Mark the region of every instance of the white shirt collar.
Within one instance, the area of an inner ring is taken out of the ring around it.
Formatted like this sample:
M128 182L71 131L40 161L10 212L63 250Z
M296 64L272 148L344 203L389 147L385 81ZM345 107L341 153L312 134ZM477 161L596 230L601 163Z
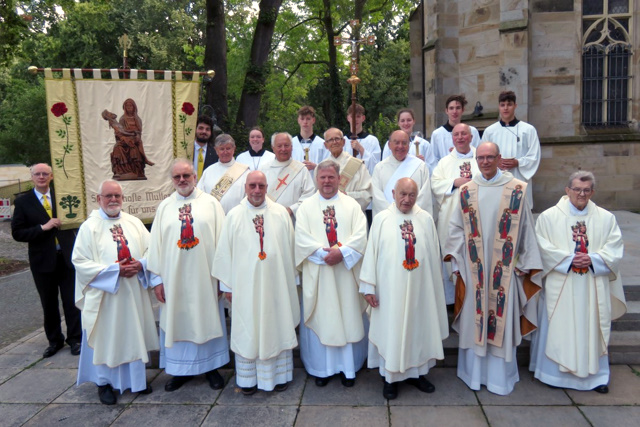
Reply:
M492 183L498 180L502 175L502 173L500 169L498 169L496 175L492 178L490 180L486 180L482 174L479 174L479 178L485 182L488 183Z
M108 216L106 212L100 207L98 211L102 219L107 220L111 220L120 219L121 217L121 213L123 212L119 212L119 213L116 217L112 217Z
M576 216L586 216L588 213L588 203L583 210L580 210L576 207L570 202L569 203L570 211L571 215Z
M51 200L51 195L50 186L46 193L40 193L34 186L34 189L33 189L40 202L43 202L43 197L45 194L50 202Z
M318 194L320 199L324 201L330 201L335 200L337 199L339 195L339 190L332 198L328 199L324 198L319 192Z
M465 154L461 153L455 149L454 148L454 152L457 158L473 158L474 154L473 150L471 150L467 153Z

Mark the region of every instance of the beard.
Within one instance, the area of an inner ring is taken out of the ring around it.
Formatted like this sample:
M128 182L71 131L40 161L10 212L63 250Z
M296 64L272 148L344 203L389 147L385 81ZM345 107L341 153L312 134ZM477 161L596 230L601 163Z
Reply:
M119 204L115 206L108 206L103 209L106 214L110 217L117 217L120 213L122 208Z
M196 135L196 141L201 144L205 144L209 143L210 138L206 138L206 139L202 137L197 134Z

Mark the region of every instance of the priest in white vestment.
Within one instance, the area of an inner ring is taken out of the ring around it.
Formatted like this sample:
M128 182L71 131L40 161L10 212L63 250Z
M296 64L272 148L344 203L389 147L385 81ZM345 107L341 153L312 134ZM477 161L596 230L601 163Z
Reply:
M330 128L324 133L325 143L325 147L329 150L330 154L328 158L339 164L340 168L339 190L357 201L361 207L363 211L369 206L372 199L371 188L371 176L366 166L363 161L352 156L343 150L345 143L342 132L336 128Z
M404 130L396 130L390 136L388 144L392 155L376 165L372 179L372 213L374 217L393 203L393 190L397 181L402 178L410 178L419 186L419 192L416 204L431 215L433 214L430 174L425 162L414 156L408 156L410 147L409 136Z
M550 386L607 393L610 374L607 348L611 332L611 321L626 314L626 303L619 268L619 264L623 256L623 243L621 233L614 215L590 201L595 191L595 178L591 172L579 171L572 174L565 189L566 193L555 206L543 212L537 219L536 232L544 266L544 289L539 302L539 328L532 343L530 369L537 379Z
M350 387L354 385L356 373L363 365L367 354L365 300L358 292L358 281L361 261L366 245L367 234L366 219L357 201L338 190L340 177L338 164L328 158L316 167L317 193L302 203L296 215L295 244L295 263L303 275L303 315L300 325L300 350L301 358L308 373L316 378L316 385L321 387L327 384L331 376L340 373L343 386Z
M447 117L447 122L433 131L431 135L431 139L432 155L436 164L442 159L446 157L454 148L453 130L457 125L461 123L467 102L466 97L460 93L447 98L445 105L445 113ZM480 137L479 133L475 127L469 126L472 138L471 145L475 148L480 144Z
M369 335L368 368L378 368L384 380L383 395L386 399L396 399L398 392L398 383L405 380L423 392L431 393L436 389L425 376L438 360L444 359L442 340L446 338L449 332L440 265L440 250L435 225L430 214L419 207L416 202L419 197L418 185L410 178L400 178L393 189L394 203L374 217L360 275L360 290L371 307Z
M511 90L500 93L499 100L499 108L500 120L486 128L482 137L482 141L488 141L496 143L500 148L502 160L499 166L501 170L510 172L515 178L529 183L531 187L526 196L530 209L533 205L532 178L535 174L539 166L541 155L540 144L536 129L530 124L515 118L515 111L517 107L515 94Z
M213 277L212 266L225 214L219 202L213 197L195 188L196 176L192 163L183 159L177 159L171 169L171 180L176 191L158 206L151 233L151 240L148 259L148 268L154 275L150 280L160 304L160 367L173 377L165 384L165 390L170 392L178 389L195 375L205 373L210 386L214 390L221 389L225 382L216 369L229 362L229 349L222 300L218 293L218 281Z
M475 148L471 147L472 133L468 125L460 123L453 130L452 134L454 149L439 162L431 177L431 186L434 204L434 212L437 212L436 226L438 231L440 246L443 252L449 235L449 225L451 216L455 210L459 195L459 188L470 181L472 177L480 174L475 159ZM445 297L447 305L453 304L455 289L450 262L443 262L443 282Z
M213 270L220 283L220 287L232 304L231 339L231 349L235 354L236 382L246 396L253 394L259 389L267 391L284 391L293 378L293 348L298 345L295 329L300 320L300 314L296 282L297 275L294 260L294 233L291 219L285 208L267 198L267 180L261 171L249 172L246 182L246 198L226 217L216 253Z
M234 155L236 147L234 139L229 134L220 134L215 141L215 150L219 157L219 161L205 169L202 177L197 183L197 188L202 191L215 197L221 204L226 215L233 207L238 205L245 195L244 190L246 175L250 169L247 165L234 160Z
M299 206L304 200L312 196L316 190L313 180L310 173L303 163L292 158L292 145L291 136L287 133L277 133L274 137L273 147L276 158L272 161L267 163L261 167L261 171L265 174L268 185L268 197L273 201L285 207L291 216L293 217Z
M159 348L146 271L146 258L150 234L139 219L121 211L123 193L119 183L108 179L99 186L97 198L100 208L93 211L79 229L72 258L76 271L76 304L81 311L83 330L82 348L79 362L77 384L92 382L98 385L99 400L104 404L111 405L117 403L116 389L122 393L127 389L145 394L151 393L151 386L147 386L145 365L149 360L148 352Z
M510 394L519 378L515 351L523 338L533 332L537 323L536 296L540 289L540 274L542 263L536 241L532 216L526 199L509 210L511 196L529 190L524 182L515 179L510 173L499 171L500 153L496 144L488 142L480 145L476 151L476 159L481 173L461 187L456 209L451 216L449 238L444 250L445 260L452 260L452 269L457 276L454 328L459 334L459 350L457 374L472 390L479 390L484 384L490 392L502 395ZM502 234L500 223L507 223L506 234Z

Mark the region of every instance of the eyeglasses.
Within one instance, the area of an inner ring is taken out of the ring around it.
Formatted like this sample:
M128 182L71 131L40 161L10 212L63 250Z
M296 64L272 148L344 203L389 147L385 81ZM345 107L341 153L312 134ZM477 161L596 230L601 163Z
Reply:
M195 175L191 174L176 174L178 175L173 175L172 178L175 181L179 181L182 179L187 180Z
M52 173L46 172L35 172L37 173L32 173L33 176L38 177L47 177Z
M573 192L579 195L579 194L583 194L587 196L591 194L593 190L590 188L581 189L579 188L570 188Z
M101 194L100 196L106 199L114 199L119 200L123 197L122 194L107 194L105 195Z
M332 143L344 141L345 140L341 137L334 137L326 140L325 142L330 144Z
M496 160L497 156L493 155L488 155L490 156L482 156L476 157L477 161L480 162L484 162L485 160L491 162L492 162Z

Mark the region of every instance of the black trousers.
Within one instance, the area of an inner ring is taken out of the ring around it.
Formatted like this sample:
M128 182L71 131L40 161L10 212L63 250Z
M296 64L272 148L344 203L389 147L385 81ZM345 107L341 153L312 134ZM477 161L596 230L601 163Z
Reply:
M80 311L75 305L75 270L68 267L61 252L57 252L56 271L47 273L31 271L40 299L44 314L44 330L50 345L54 345L66 341L61 329L61 318L59 310L58 291L61 297L67 330L67 344L81 343L81 316Z

